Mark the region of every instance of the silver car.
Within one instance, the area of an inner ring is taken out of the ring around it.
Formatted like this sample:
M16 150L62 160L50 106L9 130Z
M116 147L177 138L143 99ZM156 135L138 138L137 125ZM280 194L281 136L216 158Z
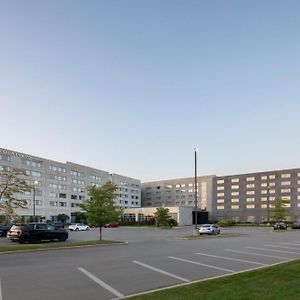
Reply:
M200 235L205 234L215 235L216 234L220 234L220 229L217 225L213 224L205 224L200 226L199 231Z

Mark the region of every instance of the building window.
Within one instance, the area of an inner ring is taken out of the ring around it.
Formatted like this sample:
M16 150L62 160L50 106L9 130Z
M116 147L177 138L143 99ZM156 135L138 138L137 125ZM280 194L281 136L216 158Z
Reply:
M231 201L231 203L238 203L239 201L239 199L237 198L232 198Z
M217 208L217 210L224 210L224 205L218 205Z
M232 183L236 183L239 182L239 178L232 178L231 181Z
M217 199L217 203L224 203L224 199Z
M290 185L292 183L289 181L285 181L281 182L281 185L286 186L286 185Z
M291 197L289 196L283 196L281 197L283 201L284 200L290 201Z
M275 174L271 174L273 175L269 175L269 179L275 179L276 175L275 177Z
M233 185L232 184L231 189L239 189L239 185Z
M267 187L268 185L266 182L265 183L261 183L261 187Z
M231 205L231 209L239 209L239 205Z
M267 180L268 177L266 176L261 176L261 180Z
M253 177L248 177L247 176L246 181L254 181L256 179Z
M247 191L246 194L249 195L254 195L255 193L255 191Z
M219 179L218 181L217 179L217 184L223 184L224 183L224 179Z
M231 195L234 196L239 196L239 192L232 192Z
M268 200L268 198L266 197L261 197L261 201L263 202Z
M246 201L249 202L254 202L255 200L255 198L246 198Z
M246 207L248 209L254 209L255 207L255 205L253 204L247 204Z
M224 197L224 193L217 193L217 197Z
M281 178L289 178L292 176L289 174L281 174Z
M224 186L219 186L218 185L217 190L224 190Z
M256 186L253 184L247 184L246 187L249 188L254 188Z
M281 193L290 193L291 191L291 189L289 188L285 189L281 189Z

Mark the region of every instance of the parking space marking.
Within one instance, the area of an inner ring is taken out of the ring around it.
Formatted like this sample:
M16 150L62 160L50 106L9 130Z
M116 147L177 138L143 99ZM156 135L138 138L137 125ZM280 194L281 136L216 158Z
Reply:
M268 255L264 254L251 252L241 251L229 249L223 249L226 251L237 253L245 254L254 255L268 257L272 258L283 259L289 261L289 260L293 260L293 259L285 257L279 256Z
M278 243L280 244L287 245L296 246L300 246L300 243L294 243L282 242Z
M82 267L78 267L78 270L85 274L88 277L94 281L99 285L107 290L118 297L124 297L124 295L113 288L109 285L104 282L89 272L83 268Z
M2 293L1 279L0 277L0 300L3 300Z
M251 246L245 248L247 248L256 250L269 251L282 253L286 253L300 255L300 253L298 252L294 252L282 250L270 249L271 248L266 248L250 247Z
M197 255L201 255L211 257L218 258L226 260L229 260L242 262L254 264L265 266L268 264L262 263L251 261L243 260L234 258L219 256L207 254L201 253L196 253Z
M180 280L186 282L190 282L190 280L184 278L173 274L157 268L151 266L138 261L135 261L134 259L133 263L137 264L144 267L160 273L166 275Z
M275 245L269 244L265 244L264 246L277 248L281 248L293 250L299 250L299 248L284 246Z
M206 267L215 269L227 272L234 273L235 271L227 269L214 266L201 263L193 261L183 259L176 257L168 256L168 258L169 258L180 261L194 264L204 266Z

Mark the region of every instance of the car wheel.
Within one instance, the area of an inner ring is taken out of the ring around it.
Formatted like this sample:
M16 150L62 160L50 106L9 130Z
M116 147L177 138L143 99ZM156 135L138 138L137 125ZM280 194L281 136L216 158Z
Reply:
M90 229L90 227L88 227L87 226L86 231L89 231Z
M38 240L36 236L33 236L28 238L28 242L33 244L38 242Z
M59 237L59 241L63 242L67 240L67 235L64 234Z
M76 228L75 231L79 231L79 228Z

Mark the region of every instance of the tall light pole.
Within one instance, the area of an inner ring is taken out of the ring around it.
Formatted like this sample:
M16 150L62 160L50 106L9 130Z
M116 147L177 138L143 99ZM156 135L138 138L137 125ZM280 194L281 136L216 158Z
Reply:
M198 215L197 213L198 209L197 190L198 192L197 179L197 155L198 149L196 148L194 148L194 159L195 177L195 184L194 188L195 196L195 208L194 206L195 212L194 214L195 218L195 227L193 231L193 235L199 235L197 223L197 219Z
M267 225L270 225L270 202L269 197L270 199L269 195L270 197L269 193L270 195L269 189L270 191L270 187L268 184L267 189Z

